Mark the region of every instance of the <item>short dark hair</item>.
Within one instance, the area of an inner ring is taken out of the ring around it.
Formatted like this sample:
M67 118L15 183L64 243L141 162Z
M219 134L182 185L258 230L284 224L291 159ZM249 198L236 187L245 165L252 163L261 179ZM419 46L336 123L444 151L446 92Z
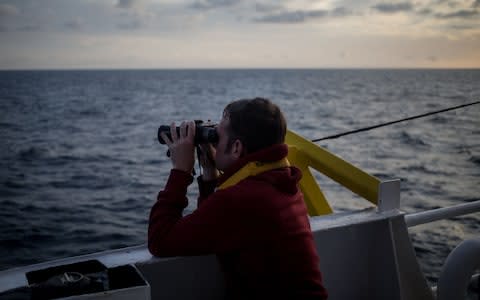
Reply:
M286 131L286 121L283 114L277 105L273 104L269 99L261 98L256 98L252 99L242 99L232 102L224 108L223 116L229 118L229 127L227 130L229 137L227 148L229 149L236 139L240 140L246 149L246 153L251 153L276 144L280 144L284 143Z

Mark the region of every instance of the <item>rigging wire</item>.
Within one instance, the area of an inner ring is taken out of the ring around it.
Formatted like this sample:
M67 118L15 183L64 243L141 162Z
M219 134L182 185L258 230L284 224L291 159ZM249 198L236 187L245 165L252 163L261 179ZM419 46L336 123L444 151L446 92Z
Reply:
M375 125L357 129L345 132L324 137L316 139L311 140L312 142L316 142L329 139L335 139L343 136L374 129L402 122L411 120L428 116L444 112L461 108L477 104L480 104L480 101L476 101L474 102L468 103L439 110L426 113L405 118L393 121L383 123Z

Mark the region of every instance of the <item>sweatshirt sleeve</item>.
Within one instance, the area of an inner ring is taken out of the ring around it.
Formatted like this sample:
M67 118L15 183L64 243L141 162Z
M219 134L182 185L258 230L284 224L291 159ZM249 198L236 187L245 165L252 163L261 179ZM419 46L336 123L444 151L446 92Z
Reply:
M157 201L153 206L150 213L148 232L148 245L151 253L153 254L157 252L157 248L156 246L163 236L165 236L178 219L182 218L182 213L184 209L188 204L188 200L186 194L188 186L193 180L192 176L182 171L172 169L164 190L158 192Z
M186 173L182 174L172 171L165 189L158 194L158 199L152 208L150 215L148 234L148 248L152 255L160 257L202 255L223 252L239 246L242 240L242 234L232 234L232 232L238 232L242 222L239 222L238 217L232 216L232 209L228 201L224 201L228 195L223 190L210 195L199 208L189 215L182 217L182 212L187 204L185 194L188 183Z

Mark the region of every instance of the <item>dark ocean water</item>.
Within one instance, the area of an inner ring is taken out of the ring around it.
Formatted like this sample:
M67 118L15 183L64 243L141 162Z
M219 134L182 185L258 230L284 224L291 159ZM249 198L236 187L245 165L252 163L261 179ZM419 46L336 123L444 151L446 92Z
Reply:
M159 125L193 119L218 121L224 106L232 100L260 96L271 98L283 109L291 129L311 139L474 101L480 100L480 70L139 70L133 71L0 71L0 270L48 260L145 243L148 215L157 193L163 186L170 168L165 148L156 142L156 132ZM412 212L452 205L480 198L480 104L430 117L319 143L336 154L382 179L400 178L402 187L402 210ZM411 234L420 263L429 280L434 281L447 255L461 240L479 235L480 217L479 213L412 228ZM368 207L368 203L321 176L316 176L336 212ZM188 210L194 210L196 189L193 185L189 192L191 201Z

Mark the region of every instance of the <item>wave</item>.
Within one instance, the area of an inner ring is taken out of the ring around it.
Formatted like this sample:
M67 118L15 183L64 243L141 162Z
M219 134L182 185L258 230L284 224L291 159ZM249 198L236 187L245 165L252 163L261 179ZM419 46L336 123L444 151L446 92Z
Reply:
M32 161L40 159L46 157L49 152L50 151L46 148L34 146L31 146L26 149L18 151L17 158L22 161Z
M455 95L444 97L451 100L465 101L469 99L470 98L465 97L467 96L456 94L458 95Z
M60 189L78 189L87 188L93 190L102 190L116 187L118 183L114 179L109 177L97 176L92 174L88 175L74 175L69 178L65 180L57 181L52 181L48 183L49 186Z
M101 117L106 115L107 114L103 111L95 108L88 108L75 113L81 116L92 117Z
M462 96L477 97L479 71L461 77L462 72L414 71L250 71L129 71L127 78L124 71L98 72L0 73L13 81L0 90L0 106L6 117L0 121L0 136L4 144L0 149L0 232L0 240L9 240L8 245L15 245L15 251L1 252L0 268L78 254L109 249L128 244L143 242L150 208L170 169L170 163L165 156L166 148L159 148L154 139L159 120L172 119L182 120L194 116L216 120L228 101L258 93L270 96L283 110L291 128L302 132L310 138L316 138L364 123L377 123L373 118L392 120L399 116L443 108L449 104L464 101ZM455 197L470 198L478 196L478 189L465 190L462 175L471 173L474 182L479 169L477 113L472 108L466 115L440 115L420 121L374 131L356 139L352 137L322 142L337 155L350 158L382 178L402 178L402 210L426 207L454 202ZM341 188L333 185L330 198L338 198L338 207L351 207ZM34 244L21 241L34 227L47 235L35 237L46 242ZM201 87L201 95L189 95L188 86ZM471 231L479 230L473 219L468 223ZM20 85L25 87L20 95L14 87ZM469 145L458 149L462 155L454 152L457 145ZM429 241L430 235L423 235L423 241ZM442 229L447 239L449 230ZM119 230L124 236L113 235ZM51 234L56 240L47 239Z
M402 143L412 146L414 146L416 148L429 148L432 146L426 142L419 137L417 137L405 131L401 131L399 139Z
M443 116L439 115L437 115L433 116L430 120L430 122L437 124L444 124L448 123L449 119Z
M0 129L3 129L8 130L14 132L16 132L21 131L21 127L14 123L2 121L0 123Z
M475 164L476 165L480 166L480 156L472 155L471 155L468 160L469 161Z
M456 174L451 172L448 172L444 170L432 169L426 165L412 165L408 166L405 166L400 169L409 172L417 172L425 174L434 175L454 176L458 174Z

